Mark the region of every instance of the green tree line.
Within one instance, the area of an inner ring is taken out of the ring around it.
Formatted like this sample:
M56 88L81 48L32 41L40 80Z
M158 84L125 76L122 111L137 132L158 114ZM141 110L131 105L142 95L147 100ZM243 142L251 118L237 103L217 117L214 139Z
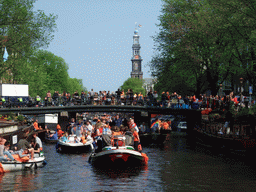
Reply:
M158 91L176 91L182 94L198 94L211 90L212 94L216 96L221 84L225 81L231 82L233 89L235 84L239 84L239 78L243 77L244 81L248 81L256 90L256 67L255 42L256 32L255 27L256 21L255 17L256 3L254 0L191 0L163 0L163 5L159 19L159 32L154 38L156 52L149 63L152 74L158 81L155 87Z
M43 48L47 48L53 37L53 33L57 28L56 23L57 16L53 14L47 15L41 10L34 11L34 4L36 0L0 0L0 45L2 49L2 59L4 54L4 49L6 46L9 56L7 61L0 60L0 73L1 83L29 84L29 94L34 97L38 94L41 96L45 96L47 91L51 91L52 94L55 91L63 92L64 91L72 93L77 90L80 92L86 90L83 85L81 79L70 78L68 74L68 65L63 58L59 57L48 51L44 51Z

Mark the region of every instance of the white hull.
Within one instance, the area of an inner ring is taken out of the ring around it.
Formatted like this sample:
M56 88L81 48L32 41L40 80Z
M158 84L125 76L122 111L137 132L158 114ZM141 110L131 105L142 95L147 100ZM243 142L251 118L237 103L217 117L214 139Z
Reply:
M103 148L103 151L100 152L94 155L98 157L112 154L128 154L140 157L142 157L141 153L137 151L129 149L129 147L132 148L134 147L128 146L122 146L117 149L116 147L108 146Z
M23 171L22 170L30 169L34 169L42 167L45 165L45 157L37 157L39 158L34 158L34 160L33 161L29 160L28 162L8 162L10 161L1 162L3 169L4 172Z
M69 141L71 141L67 143L62 141L61 139L58 140L57 147L57 151L62 152L66 152L70 153L77 152L84 152L89 151L94 149L93 144L92 145L93 141L94 140L88 141L84 144L80 142L79 143L75 143L74 140L74 136L76 135L70 135L69 137Z

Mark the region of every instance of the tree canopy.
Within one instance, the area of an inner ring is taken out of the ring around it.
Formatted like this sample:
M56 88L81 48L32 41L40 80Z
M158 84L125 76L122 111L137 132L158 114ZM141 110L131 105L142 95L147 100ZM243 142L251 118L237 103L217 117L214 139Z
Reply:
M136 78L128 78L123 84L121 87L121 90L124 90L126 92L129 90L127 89L132 89L133 93L139 93L141 92L144 96L145 92L145 88L144 90L143 85L144 81L140 79Z
M255 79L255 73L250 70L254 68L255 48L255 31L253 27L255 23L254 15L255 5L253 1L245 1L233 0L229 1L221 0L214 1L206 0L163 0L164 2L161 15L159 17L160 24L158 26L161 30L154 38L156 49L156 54L149 63L153 76L157 77L158 81L155 87L160 91L170 90L179 92L184 94L193 93L197 95L211 89L213 95L217 94L220 85L226 80L234 82L236 77L242 76L246 79L250 76L251 79Z
M26 63L26 69L25 73L21 74L19 79L20 79L19 83L28 84L29 86L30 96L35 96L38 94L44 97L48 90L52 93L55 91L59 91L60 93L64 92L70 92L72 95L76 91L86 91L86 89L83 85L82 80L74 78L70 78L68 74L68 66L66 62L65 62L63 58L59 57L48 51L42 50L37 50L30 58Z
M8 59L5 63L1 58L0 63L0 77L4 78L6 82L11 83L18 83L20 80L16 78L27 69L21 67L31 55L33 52L39 48L47 47L53 38L53 33L56 28L55 20L58 18L51 13L48 17L42 10L34 11L34 6L35 0L0 0L0 43L1 47L6 47L9 55ZM4 53L2 50L2 59Z

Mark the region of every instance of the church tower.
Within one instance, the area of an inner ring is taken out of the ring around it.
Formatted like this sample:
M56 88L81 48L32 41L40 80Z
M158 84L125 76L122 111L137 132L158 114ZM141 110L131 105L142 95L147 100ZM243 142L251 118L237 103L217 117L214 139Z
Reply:
M132 67L131 78L136 78L143 79L143 72L141 71L142 67L141 65L142 59L140 55L140 48L138 31L139 30L135 29L133 39L133 44L132 48L133 54L131 61L132 61Z

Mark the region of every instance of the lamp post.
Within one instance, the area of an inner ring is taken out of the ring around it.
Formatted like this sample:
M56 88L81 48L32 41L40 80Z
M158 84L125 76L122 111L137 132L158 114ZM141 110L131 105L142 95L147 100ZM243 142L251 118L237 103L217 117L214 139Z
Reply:
M241 108L242 100L242 90L243 78L241 76L240 81L240 106Z

